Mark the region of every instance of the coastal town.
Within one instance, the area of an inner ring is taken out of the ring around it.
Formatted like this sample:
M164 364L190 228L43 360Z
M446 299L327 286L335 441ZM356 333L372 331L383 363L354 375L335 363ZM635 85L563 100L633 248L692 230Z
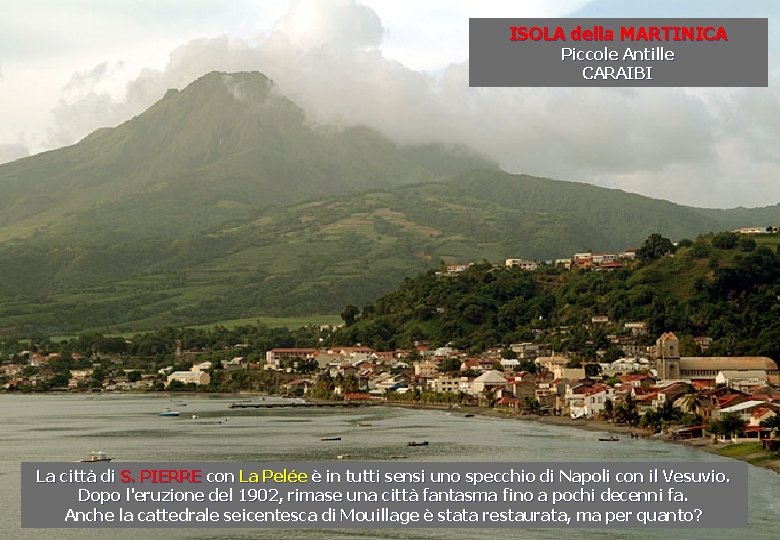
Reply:
M260 325L229 329L218 325L209 330L163 328L156 333L125 337L86 333L70 339L0 340L0 388L9 393L121 393L190 392L235 395L269 395L354 406L391 405L440 408L474 414L537 419L628 434L716 444L747 443L773 457L780 449L780 370L773 354L728 354L736 341L667 328L668 312L649 321L616 316L630 313L576 291L567 305L569 325L541 302L525 304L528 311L508 320L524 325L505 334L529 338L522 341L476 346L479 330L491 321L483 287L498 283L491 294L533 297L534 283L579 276L591 288L590 282L620 286L634 272L647 271L647 265L695 264L704 249L713 257L733 254L742 266L764 261L773 268L775 254L753 241L757 231L725 233L676 246L659 235L650 235L641 248L615 253L582 252L558 261L505 260L505 264L473 263L443 265L404 283L402 290L362 309L347 305L341 314L344 325L311 325L294 331ZM440 316L438 339L420 337L420 324ZM407 309L404 302L425 303L420 292L439 288L437 304ZM716 298L723 290L702 280L693 289ZM719 279L717 260L711 258L708 266ZM540 298L549 303L557 302L540 288ZM764 278L756 273L751 284Z
M124 367L122 355L111 355L102 361L99 353L90 359L78 352L71 353L71 361L91 366L70 370L67 377L52 370L62 359L60 353L22 351L0 365L0 377L5 391L33 392L37 388L65 392L221 391L226 380L241 380L247 383L240 389L289 396L367 404L400 403L489 410L509 415L557 416L575 420L608 422L683 439L700 438L706 435L725 441L762 440L766 449L777 450L780 413L780 371L776 362L766 357L680 357L680 340L670 331L658 337L654 345L640 345L648 341L646 325L641 321L623 323L621 332L606 337L626 355L614 360L575 365L569 356L557 353L543 342L510 344L473 355L450 346L433 347L425 341L417 342L411 350L378 351L366 346L273 347L254 360L235 352L245 350L241 343L222 351L176 348L175 364L150 372ZM712 340L698 336L694 342L704 356ZM592 320L593 325L610 325L603 317ZM198 359L222 357L220 361Z

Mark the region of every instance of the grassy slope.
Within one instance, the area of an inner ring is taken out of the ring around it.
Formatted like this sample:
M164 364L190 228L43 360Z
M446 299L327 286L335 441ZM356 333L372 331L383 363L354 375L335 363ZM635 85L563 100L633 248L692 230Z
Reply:
M296 105L280 95L263 75L250 73L227 75L213 72L179 92L173 91L146 112L116 128L99 130L77 145L0 166L0 332L38 327L52 333L104 326L136 328L240 318L256 313L283 315L336 312L347 302L362 304L397 286L403 278L443 261L502 260L509 257L552 259L587 249L615 251L637 245L653 231L674 239L742 225L780 222L780 208L720 210L695 209L613 190L489 170L461 172L486 163L466 153L443 152L439 147L400 149L373 130L312 128Z

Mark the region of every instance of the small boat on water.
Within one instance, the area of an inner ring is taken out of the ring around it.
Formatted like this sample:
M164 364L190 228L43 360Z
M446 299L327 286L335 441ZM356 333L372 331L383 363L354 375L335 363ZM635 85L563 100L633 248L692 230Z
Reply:
M426 441L409 441L406 445L412 447L423 446L427 446L429 445L429 441L425 440Z
M337 455L337 459L341 460L346 459L350 457L350 454L346 453L345 454L341 454Z
M180 415L181 414L179 411L175 411L169 408L165 409L165 410L158 413L159 416L168 417L175 417Z
M615 435L612 435L608 437L602 437L598 439L599 441L606 442L615 442L619 441L619 437Z
M109 457L106 452L101 450L93 451L85 458L78 461L84 463L90 462L88 463L101 462L110 462L113 458Z
M179 407L186 407L188 403L182 402L178 403L175 403L174 406Z
M340 441L341 439L341 437L325 437L321 438L321 441Z
M474 417L475 415L471 413L467 413L469 414L465 414L464 417L469 418Z

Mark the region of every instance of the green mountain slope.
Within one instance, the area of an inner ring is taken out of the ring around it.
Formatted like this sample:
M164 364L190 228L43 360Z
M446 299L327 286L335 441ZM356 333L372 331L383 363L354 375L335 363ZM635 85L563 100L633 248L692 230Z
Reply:
M780 223L777 218L780 217L780 203L775 205L758 208L746 208L742 207L731 209L707 209L699 208L693 209L698 213L707 218L716 220L721 226L722 230L733 230L740 227L763 227L772 226L777 227Z
M462 154L456 156L431 147L424 152L400 149L378 133L366 128L336 129L311 127L299 107L279 93L271 81L259 73L213 73L200 78L181 91L172 91L143 114L115 128L99 130L75 145L0 166L0 239L48 236L58 242L95 243L150 237L172 238L207 230L225 222L251 217L258 208L394 185L442 178L446 174L485 164L483 160Z
M392 289L406 277L444 262L565 257L584 249L615 251L637 245L653 231L676 239L724 229L780 221L780 207L707 211L588 185L505 173L467 152L439 147L400 148L369 128L335 129L309 126L301 110L259 73L210 73L179 92L173 91L143 114L115 128L99 130L76 145L0 166L0 333L28 333L35 329L57 334L89 329L150 329L165 324L183 325L260 315L336 314L345 303L363 304Z

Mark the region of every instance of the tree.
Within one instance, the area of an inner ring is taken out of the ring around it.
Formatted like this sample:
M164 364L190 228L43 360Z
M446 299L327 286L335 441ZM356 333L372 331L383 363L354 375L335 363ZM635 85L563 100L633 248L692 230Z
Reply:
M612 420L614 416L614 405L611 399L607 398L604 403L604 407L602 413L601 412L602 417L606 420Z
M725 438L730 436L733 434L740 434L744 428L744 422L737 413L727 413L719 420L710 423L709 431L710 431Z
M602 371L601 365L594 363L585 364L584 370L586 377L594 378L599 376Z
M607 349L605 353L602 357L602 362L607 363L611 363L621 358L625 358L625 352L621 349L618 348L611 344Z
M642 263L646 263L653 260L658 259L674 251L675 249L671 241L657 233L652 233L645 241L637 252L637 256Z
M540 410L541 405L538 399L529 397L525 397L523 403L523 410L528 411L533 414L538 414Z
M682 410L687 413L696 414L701 407L702 403L700 398L698 394L691 388L689 388L689 392L682 398L681 402Z
M625 400L616 407L614 416L617 423L625 423L635 427L638 423L640 418L636 408L636 403L630 394L628 394Z
M48 381L51 386L55 388L62 387L67 387L69 382L70 377L70 373L61 372L52 376Z
M715 235L712 240L712 245L720 249L727 250L733 249L737 244L739 238L737 234L732 232L722 232Z
M350 327L355 323L358 316L360 312L358 307L351 304L345 306L340 315L345 324L346 327Z
M691 239L685 238L678 241L677 246L678 249L681 248L689 247L693 246L694 242Z
M438 371L445 373L450 372L455 372L460 370L461 363L459 359L452 357L448 357L441 361L438 366Z
M104 371L102 367L98 367L93 370L91 378L90 386L93 388L102 388L103 380L105 375Z
M780 414L776 414L771 417L761 421L760 425L763 427L780 429Z
M36 375L39 373L40 369L36 366L35 366L28 365L23 368L22 373L23 377L31 377Z
M739 248L741 251L750 252L756 250L756 243L755 239L748 237L743 237L739 239Z

